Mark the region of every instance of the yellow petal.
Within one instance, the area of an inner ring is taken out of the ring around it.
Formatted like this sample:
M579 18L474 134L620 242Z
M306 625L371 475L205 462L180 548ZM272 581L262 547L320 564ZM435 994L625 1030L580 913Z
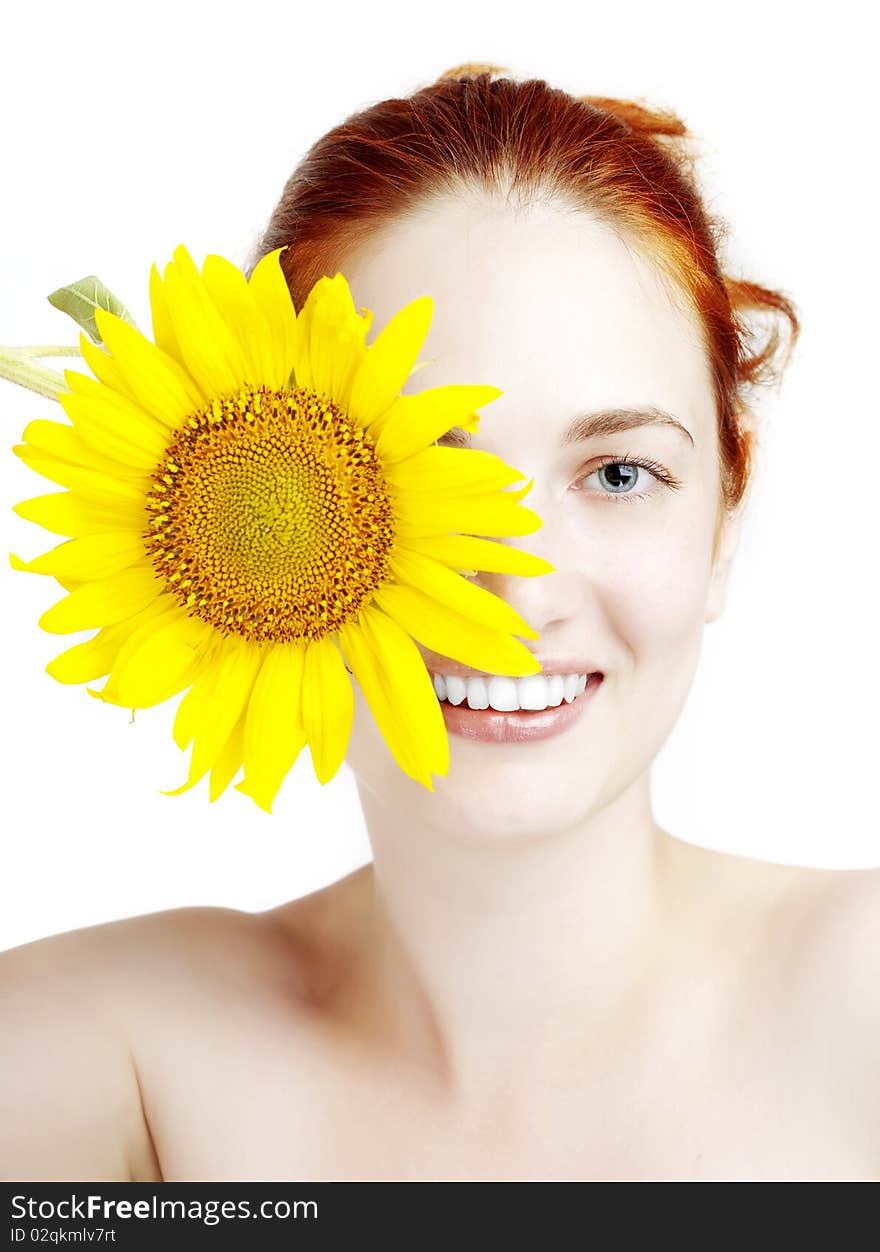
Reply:
M208 766L213 764L236 720L247 707L252 689L263 660L266 649L240 637L233 636L225 639L212 663L216 668L215 680L204 706L201 719L195 730L195 757L203 756Z
M224 791L243 763L244 731L246 720L246 709L241 715L230 733L210 772L209 781L209 802L215 801Z
M353 415L365 427L387 409L399 394L416 361L430 326L434 305L430 296L422 296L407 304L394 315L369 347L352 382L350 408Z
M540 665L525 645L510 636L474 622L412 587L386 583L374 593L374 602L399 624L402 629L428 648L442 656L457 660L473 668L496 674L517 677L540 672Z
M385 462L394 463L425 449L455 426L467 428L468 421L477 409L496 399L503 394L498 388L490 386L448 385L428 389L413 395L400 396L377 424L371 428L371 435L377 436L377 450Z
M180 244L173 253L173 260L166 267L163 279L168 311L182 358L188 372L208 399L238 391L246 380L247 369L238 339L208 293L202 278L184 246Z
M145 338L140 332L120 318L100 308L95 311L96 324L116 369L125 382L127 393L147 411L174 428L178 427L187 415L204 404L202 394L187 371L173 358Z
M163 794L178 795L193 786L215 765L236 722L246 708L263 653L259 647L236 635L223 640L222 646L207 651L192 689L184 698L184 703L191 700L193 745L188 779L181 786Z
M352 728L354 711L354 694L341 652L333 638L326 637L310 644L306 647L302 684L302 722L308 740L315 773L320 783L325 784L336 774L345 756Z
M177 428L155 414L117 388L90 376L71 370L63 370L71 395L94 403L77 407L73 420L80 433L87 439L92 429L98 429L104 438L124 438L143 451L152 451L159 444L161 448L166 447ZM68 392L59 397L63 404L68 398ZM99 353L106 361L111 359L103 353ZM78 420L85 415L86 422Z
M367 352L366 339L372 320L371 314L365 310L355 311L348 285L343 275L339 272L334 279L344 286L346 313L339 332L338 350L334 353L331 394L344 411L350 411L351 387Z
M73 422L78 435L98 452L140 472L149 472L161 458L170 440L171 430L109 389L95 382L98 394L83 394L78 383L77 390L62 394L59 398L64 410Z
M224 650L225 638L218 633L206 649L206 660L197 678L178 706L172 728L172 737L182 752L192 741L203 714L205 703L215 686L219 671L215 662Z
M421 537L410 541L409 550L416 550L458 570L478 570L530 577L552 572L557 569L541 557L510 545L468 535L448 534Z
M13 511L26 520L31 521L54 533L76 537L129 528L136 533L145 526L143 501L133 501L118 497L112 500L108 497L100 502L69 491L49 493L28 499L13 506Z
M121 623L111 627L103 628L94 638L70 647L51 660L45 667L45 671L58 681L67 684L76 684L94 680L108 673L125 637Z
M416 493L444 493L463 494L494 491L525 480L526 475L493 454L475 449L431 446L397 463L385 464L384 469L385 478L399 489Z
M339 271L332 279L324 277L313 287L298 321L296 380L309 379L304 385L333 399L345 410L349 408L352 381L367 352L365 341L368 321L357 314L346 279Z
M439 495L420 497L391 490L394 498L395 524L398 535L405 541L421 535L434 535L449 532L504 537L528 535L539 529L544 524L539 515L516 502L533 486L531 479L526 488L519 491L503 491L489 496L473 495L469 496Z
M266 380L271 386L282 387L288 384L296 359L297 318L289 288L280 263L280 255L284 248L278 248L262 257L254 268L249 280L249 286L258 306L262 310L271 332L273 370L272 377Z
M153 338L156 346L184 367L185 364L174 329L169 310L167 292L155 262L151 267L149 281L149 289Z
M146 559L144 540L129 530L97 534L69 540L26 563L10 553L10 561L14 569L84 582L107 577Z
M123 621L101 629L91 639L68 648L50 661L44 670L59 682L70 684L91 681L109 673L116 658L125 641L143 621L156 615L158 601L154 601L147 608Z
M432 773L446 775L449 764L449 744L441 710L422 656L412 639L396 621L371 604L361 609L356 623L346 623L339 632L341 647L391 754L404 773L433 792Z
M132 709L152 707L176 695L192 682L200 667L205 646L213 632L213 627L199 619L188 617L184 611L170 596L165 596L163 610L145 621L130 635L117 655L105 686L95 694L105 701Z
M146 478L120 477L63 461L44 453L32 450L26 445L14 445L12 450L27 465L45 478L102 502L113 502L123 500L143 503L150 480Z
M323 276L314 287L309 297L314 307L308 320L308 345L300 335L299 343L300 361L304 352L308 352L311 377L310 385L316 393L331 396L334 368L334 357L338 350L339 333L347 310L345 303L345 293L336 280Z
M162 585L151 568L144 565L136 565L109 577L89 583L70 593L47 610L39 619L39 627L50 633L66 633L114 624L144 608L162 593Z
M115 478L131 478L150 472L153 462L144 461L139 467L135 467L97 449L82 438L82 432L68 423L45 419L34 419L27 424L22 434L22 440L35 452ZM79 399L66 393L59 393L59 400L65 409L69 400Z
M91 370L96 380L130 403L139 404L140 400L137 388L130 385L122 370L104 348L93 343L82 331L79 337L81 355Z
M459 574L428 556L398 547L390 556L391 569L398 582L415 587L423 594L451 608L457 613L483 626L533 639L539 638L539 634L504 600L484 588L469 582Z
M248 708L244 736L244 779L236 789L249 796L265 811L271 813L271 805L285 777L297 759L307 740L301 719L301 698L304 663L304 648L298 643L276 645L268 649L253 688Z
M219 255L211 254L205 258L202 273L205 288L237 339L244 359L246 380L255 385L274 385L274 358L271 329L262 310L258 305L243 273L229 261Z
M323 275L313 286L308 295L305 302L296 319L293 336L293 348L295 381L298 388L313 389L311 354L311 326L316 306L329 279Z

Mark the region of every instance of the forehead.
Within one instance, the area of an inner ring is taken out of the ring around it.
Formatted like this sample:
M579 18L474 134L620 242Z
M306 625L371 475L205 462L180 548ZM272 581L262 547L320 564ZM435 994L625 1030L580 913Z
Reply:
M505 392L486 412L481 431L489 418L526 406L530 417L565 423L584 409L657 405L680 417L696 437L715 419L711 381L699 321L679 294L661 279L656 269L601 221L570 204L542 202L524 207L482 192L441 195L381 229L338 264L348 278L356 305L371 308L378 329L403 305L421 294L433 297L433 323L420 358L433 362L408 381L406 392L447 383L492 384Z

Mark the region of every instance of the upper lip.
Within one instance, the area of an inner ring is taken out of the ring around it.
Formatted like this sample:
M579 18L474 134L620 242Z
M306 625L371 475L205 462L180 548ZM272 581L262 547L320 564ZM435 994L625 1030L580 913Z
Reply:
M598 664L580 657L546 658L536 657L541 666L541 673L545 675L576 673L588 675L592 673L603 672ZM430 674L453 675L464 679L476 677L490 678L496 676L494 672L476 670L452 660L439 659L426 662Z

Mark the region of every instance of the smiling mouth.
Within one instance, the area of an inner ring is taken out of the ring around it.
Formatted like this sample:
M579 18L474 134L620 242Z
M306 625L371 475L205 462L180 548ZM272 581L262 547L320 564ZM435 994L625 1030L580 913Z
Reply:
M428 670L439 703L465 712L527 716L547 712L573 703L584 694L588 694L602 683L604 675L603 671L589 671L530 675L523 678L484 675L465 676ZM348 663L344 661L346 670L351 677L355 677Z
M587 674L583 690L577 690L571 700L566 700L564 693L560 703L549 703L539 708L497 709L491 706L483 707L478 687L475 698L470 695L457 705L438 697L438 702L445 725L450 734L462 739L498 745L518 745L531 744L567 733L585 716L605 678L601 671ZM467 699L471 699L480 707L471 707ZM530 702L539 703L539 699L533 695ZM550 700L555 698L556 690L550 693ZM453 697L457 693L453 685Z
M498 676L467 676L438 672L431 675L435 693L440 703L477 712L508 714L533 715L571 704L589 687L593 689L602 681L603 675L600 671L580 672L571 671L566 673L538 674L517 678Z

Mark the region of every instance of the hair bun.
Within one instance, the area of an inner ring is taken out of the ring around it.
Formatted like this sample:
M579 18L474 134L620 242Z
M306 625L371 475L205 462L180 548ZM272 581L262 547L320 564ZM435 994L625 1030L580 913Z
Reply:
M672 111L653 108L635 101L595 96L578 96L579 100L612 115L625 122L634 130L647 134L682 136L688 133L684 122Z
M449 69L439 75L437 81L452 79L470 78L485 74L492 76L501 75L509 76L510 72L508 68L484 63L466 62Z

